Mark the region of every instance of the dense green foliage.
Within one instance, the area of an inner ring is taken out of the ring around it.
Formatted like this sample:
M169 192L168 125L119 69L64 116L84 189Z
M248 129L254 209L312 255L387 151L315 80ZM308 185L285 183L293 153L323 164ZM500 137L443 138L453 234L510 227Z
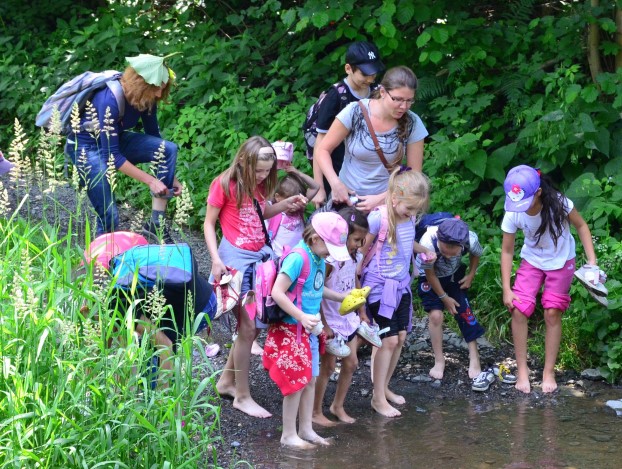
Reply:
M575 203L593 231L600 264L609 273L610 307L603 310L579 285L572 285L573 304L564 318L564 336L560 358L561 365L577 367L595 363L612 381L622 375L622 301L620 297L622 246L619 232L622 219L622 72L615 64L621 51L616 41L616 0L603 0L597 8L586 2L547 2L535 0L513 0L509 2L396 0L344 0L327 7L326 1L202 1L194 0L35 2L41 7L24 9L17 0L4 0L0 6L0 94L0 148L7 149L13 136L15 117L34 137L34 116L47 96L65 80L87 69L123 68L125 56L148 52L162 55L181 52L169 62L178 75L178 85L159 114L164 135L181 145L178 176L192 193L195 211L189 222L200 227L209 183L228 163L242 140L253 134L296 142L296 165L310 170L302 155L301 126L306 110L320 92L343 75L343 56L349 41L371 39L378 45L388 66L409 64L421 79L414 108L430 131L423 168L433 181L432 209L459 212L478 234L486 248L474 289L474 304L492 338L508 339L508 315L501 303L499 272L501 202L504 173L515 164L528 163L548 171ZM118 197L147 204L148 192L122 177ZM534 328L534 344L542 345L540 324ZM589 27L596 28L598 44L590 45ZM600 65L588 62L589 53L594 51ZM29 158L38 158L34 147Z

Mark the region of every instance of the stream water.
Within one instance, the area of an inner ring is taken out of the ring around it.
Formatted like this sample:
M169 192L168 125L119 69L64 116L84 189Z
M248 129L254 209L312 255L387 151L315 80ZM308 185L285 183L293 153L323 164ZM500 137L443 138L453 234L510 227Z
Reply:
M334 437L332 446L306 452L280 448L279 435L262 436L253 444L255 468L441 468L445 469L464 468L562 468L617 469L622 467L622 417L617 417L615 411L605 406L607 399L621 399L622 391L613 389L606 395L590 398L563 387L557 395L538 398L533 397L503 402L483 402L426 400L417 394L405 395L408 403L402 410L402 417L398 419L384 419L366 409L351 412L358 421L352 425L340 425L334 428L317 430L320 435Z

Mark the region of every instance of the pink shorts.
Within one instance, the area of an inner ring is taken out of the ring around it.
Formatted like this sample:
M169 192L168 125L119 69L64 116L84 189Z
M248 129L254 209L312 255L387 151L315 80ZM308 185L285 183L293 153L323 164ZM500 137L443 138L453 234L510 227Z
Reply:
M564 311L569 307L570 301L569 289L573 279L575 268L575 260L574 258L567 261L561 269L545 271L535 267L523 259L516 273L516 277L513 289L514 294L519 297L520 302L515 300L513 303L516 308L528 318L534 313L536 302L536 296L544 284L544 289L542 295L541 302L544 309L548 309L555 308Z

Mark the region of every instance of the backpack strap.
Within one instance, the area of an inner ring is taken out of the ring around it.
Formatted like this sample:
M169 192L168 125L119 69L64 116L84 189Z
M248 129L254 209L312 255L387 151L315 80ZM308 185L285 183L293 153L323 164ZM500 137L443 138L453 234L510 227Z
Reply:
M274 240L281 224L283 217L283 212L279 213L268 220L268 232L270 240Z
M119 122L122 121L125 111L125 107L126 101L122 86L119 79L114 79L107 82L106 84L113 94L116 100L119 113L119 119L118 117Z
M376 210L380 211L381 217L380 228L378 233L372 245L365 256L362 262L361 270L363 270L371 261L375 256L378 264L379 264L379 254L383 244L386 239L388 231L388 216L386 206L379 206Z

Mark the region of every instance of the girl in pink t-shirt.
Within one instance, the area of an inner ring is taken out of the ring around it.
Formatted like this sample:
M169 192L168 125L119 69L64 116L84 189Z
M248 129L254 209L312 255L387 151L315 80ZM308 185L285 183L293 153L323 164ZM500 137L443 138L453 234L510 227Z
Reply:
M245 298L247 293L253 290L255 265L275 255L267 242L259 210L266 219L287 209L300 209L306 205L306 198L300 195L286 199L279 203L266 206L266 201L276 187L276 154L269 141L259 136L252 136L241 145L230 167L217 177L211 184L207 204L204 232L212 263L211 275L216 283L232 268L244 273L240 298ZM249 377L251 346L258 333L252 308L248 305L239 305L234 310L238 325L238 335L230 351L227 362L216 387L219 394L234 397L233 406L249 415L263 418L272 416L269 412L254 401L250 394ZM216 236L216 224L219 220L223 235L219 245Z

